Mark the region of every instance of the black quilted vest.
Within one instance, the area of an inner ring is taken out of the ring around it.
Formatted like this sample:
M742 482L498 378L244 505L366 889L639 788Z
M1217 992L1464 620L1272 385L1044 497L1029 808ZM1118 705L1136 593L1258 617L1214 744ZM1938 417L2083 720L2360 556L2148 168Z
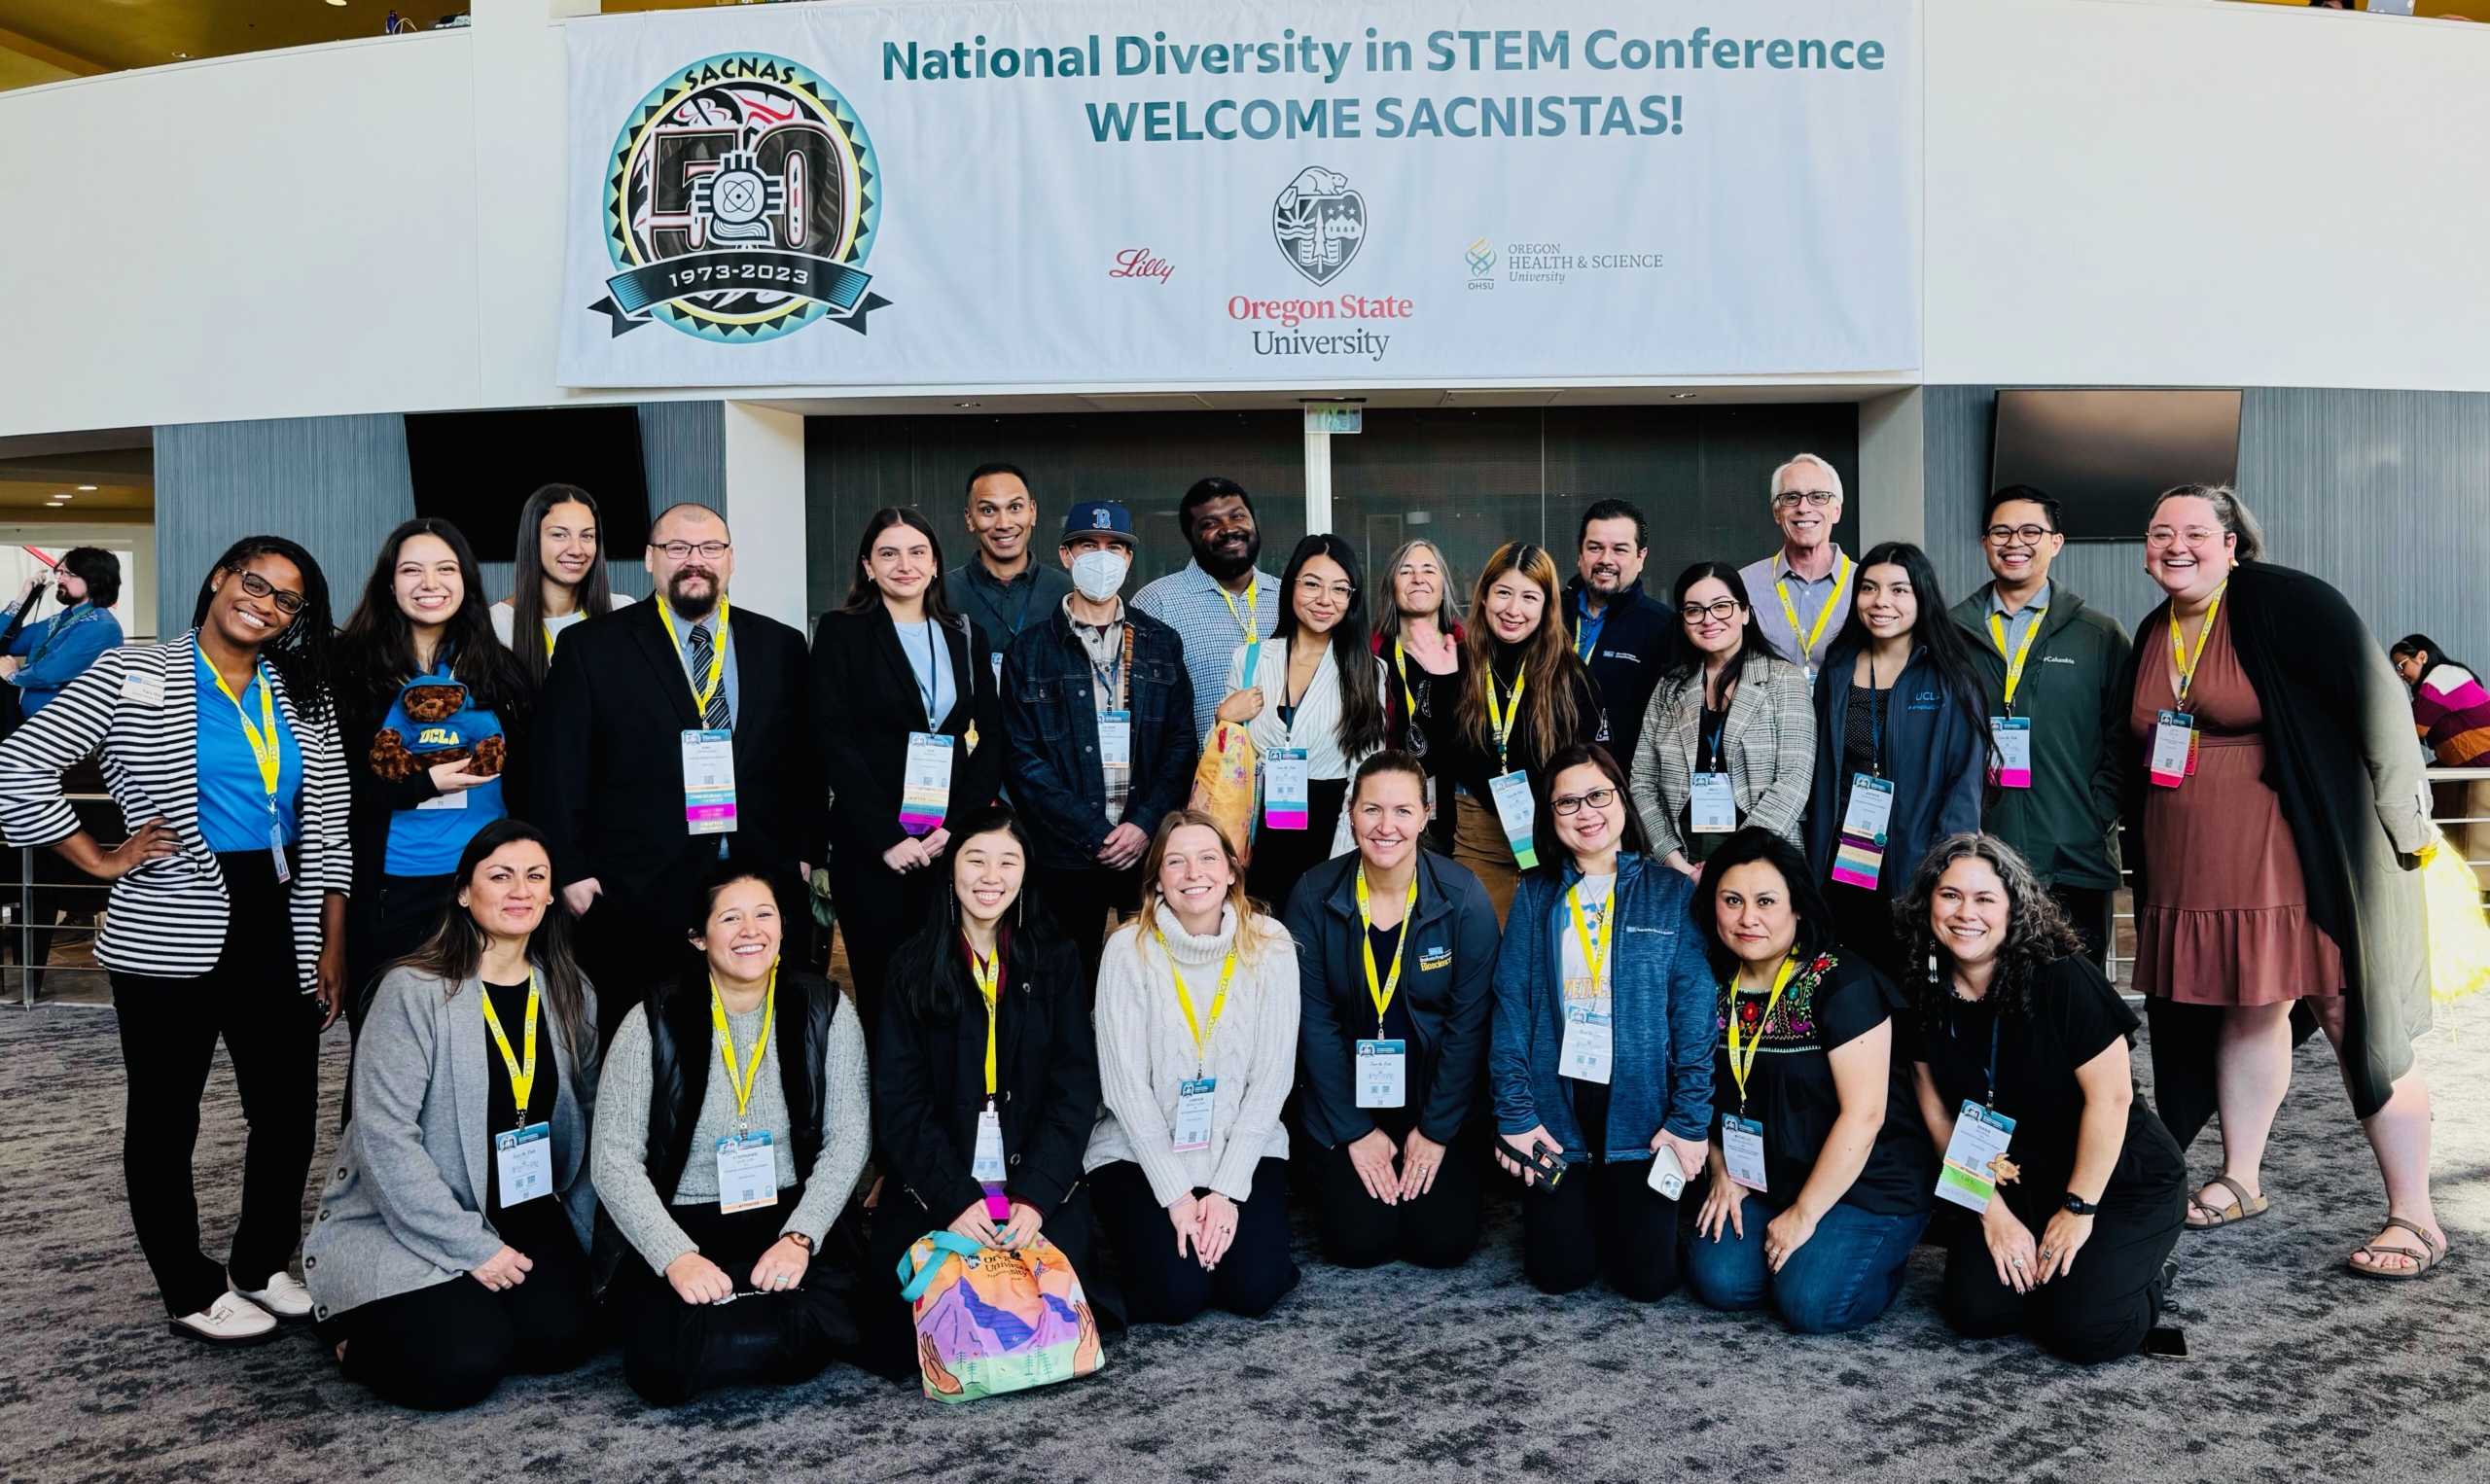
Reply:
M693 1151L692 1145L709 1078L721 1064L714 1034L706 977L669 983L653 994L650 1010L652 1091L644 1163L650 1182L660 1197L670 1202ZM824 1145L825 1078L823 1061L834 1014L838 1013L841 996L828 979L781 968L771 1036L777 1042L781 1088L790 1115L793 1157L799 1183L806 1180Z

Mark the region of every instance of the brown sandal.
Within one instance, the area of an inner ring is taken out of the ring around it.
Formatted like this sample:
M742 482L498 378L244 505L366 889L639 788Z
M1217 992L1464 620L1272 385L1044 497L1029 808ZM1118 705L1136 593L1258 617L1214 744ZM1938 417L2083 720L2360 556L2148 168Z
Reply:
M2220 1209L2207 1205L2195 1194L2188 1197L2189 1211L2183 1223L2189 1229L2211 1229L2246 1220L2264 1214L2270 1207L2270 1199L2260 1194L2253 1195L2245 1186L2225 1174L2216 1176L2214 1183L2227 1187L2237 1199L2229 1206ZM2201 1220L2197 1213L2205 1214Z
M2420 1237L2427 1251L2415 1251L2410 1247L2373 1242L2359 1249L2353 1255L2398 1255L2411 1260L2413 1266L2394 1269L2361 1265L2346 1258L2346 1268L2360 1277L2386 1281L2408 1281L2420 1278L2445 1258L2448 1248L2444 1238L2434 1235L2415 1223L2402 1218L2390 1216L2385 1223L2388 1228L2399 1228Z

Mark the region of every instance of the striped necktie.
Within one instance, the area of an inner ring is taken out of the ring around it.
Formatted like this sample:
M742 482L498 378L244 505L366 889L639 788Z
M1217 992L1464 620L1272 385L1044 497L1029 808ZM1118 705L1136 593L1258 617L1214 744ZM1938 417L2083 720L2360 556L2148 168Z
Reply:
M700 684L704 683L716 654L713 640L705 625L695 623L690 630L691 671L694 684L695 698ZM730 715L723 670L718 687L710 695L703 712L703 725L710 730L728 730L730 726Z

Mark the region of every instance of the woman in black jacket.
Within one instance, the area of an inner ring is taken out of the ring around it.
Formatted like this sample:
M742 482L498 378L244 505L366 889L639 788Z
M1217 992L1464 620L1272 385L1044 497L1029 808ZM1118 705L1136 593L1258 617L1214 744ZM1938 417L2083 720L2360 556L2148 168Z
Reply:
M854 582L844 606L821 617L812 651L811 717L821 771L833 789L830 871L859 1007L869 1038L877 1024L891 956L939 894L937 864L953 840L948 825L994 802L1001 792L1004 749L1002 713L984 636L951 608L944 595L941 548L924 517L910 508L876 512L860 542Z
M1427 830L1424 766L1406 752L1387 751L1370 757L1357 771L1346 806L1358 850L1309 870L1300 880L1284 916L1300 961L1303 1128L1321 1149L1311 1159L1315 1221L1327 1261L1345 1267L1373 1267L1398 1257L1423 1267L1456 1267L1470 1256L1478 1237L1484 1164L1484 1068L1499 934L1492 904L1476 877L1456 863L1419 848Z
M891 959L892 983L872 1056L873 1116L887 1169L868 1242L862 1364L896 1381L919 1373L912 1320L894 1276L901 1256L930 1229L946 1229L985 1246L1022 1248L1042 1239L1062 1253L1103 1315L1114 1305L1099 1294L1088 1195L1082 1187L1083 1158L1100 1104L1098 1071L1079 954L1071 940L1026 911L1022 892L1029 856L1029 838L1008 810L990 806L962 820L948 855L948 891L928 905L923 926Z

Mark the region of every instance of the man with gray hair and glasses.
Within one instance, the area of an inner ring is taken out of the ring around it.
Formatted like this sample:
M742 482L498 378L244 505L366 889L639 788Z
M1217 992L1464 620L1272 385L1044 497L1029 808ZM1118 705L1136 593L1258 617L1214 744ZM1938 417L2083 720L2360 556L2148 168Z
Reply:
M1804 670L1811 683L1846 619L1854 562L1832 538L1843 512L1843 487L1839 474L1822 456L1801 452L1773 471L1769 484L1771 511L1785 540L1779 552L1740 569L1762 633L1775 653Z

